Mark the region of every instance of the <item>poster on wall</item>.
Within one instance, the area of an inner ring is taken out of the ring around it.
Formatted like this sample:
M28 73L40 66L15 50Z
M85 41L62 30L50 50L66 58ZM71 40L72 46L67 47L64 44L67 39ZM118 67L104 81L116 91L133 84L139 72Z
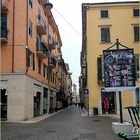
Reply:
M112 50L105 50L103 51L104 61L104 71L105 87L134 87L135 85L135 59L133 49L121 49L115 50L116 49Z

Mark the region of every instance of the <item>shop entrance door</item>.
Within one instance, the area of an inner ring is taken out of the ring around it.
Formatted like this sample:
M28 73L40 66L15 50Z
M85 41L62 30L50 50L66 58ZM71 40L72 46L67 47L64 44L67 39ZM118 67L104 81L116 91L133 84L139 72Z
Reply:
M3 120L7 120L7 94L6 89L1 89L1 119Z
M40 114L40 102L41 94L42 93L38 92L37 92L35 97L34 95L34 117L37 116L41 115Z
M108 113L106 114L115 114L116 112L116 93L114 92L102 92L101 94L102 108L102 113L104 114Z
M48 111L48 89L46 88L44 88L43 102L43 112L45 115Z

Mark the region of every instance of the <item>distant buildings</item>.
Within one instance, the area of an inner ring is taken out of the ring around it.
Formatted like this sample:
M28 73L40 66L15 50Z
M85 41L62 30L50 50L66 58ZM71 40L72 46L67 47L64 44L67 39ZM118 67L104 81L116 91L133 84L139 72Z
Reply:
M69 105L71 101L72 88L72 84L71 75L69 71L69 65L65 63L63 58L61 50L62 44L60 34L54 18L50 9L47 9L46 4L48 3L44 0L2 0L1 15L1 100L2 104L1 109L1 117L10 120L10 121L25 120L41 115L50 113L60 108L57 105L58 100L63 106L62 100L65 100Z
M117 38L118 38L121 43L126 46L134 49L135 58L136 66L136 91L122 91L122 98L123 108L127 106L134 105L138 104L140 97L140 75L139 77L140 71L139 67L140 65L140 54L139 43L140 39L139 34L139 1L134 1L132 2L117 2L95 3L86 3L82 4L82 39L81 62L81 74L79 79L80 87L80 97L84 102L86 107L89 112L89 114L93 114L93 109L97 107L100 115L105 113L104 108L104 104L103 102L106 97L112 99L113 106L110 110L110 114L119 114L119 97L117 92L107 92L102 89L104 89L103 56L103 50L105 50L111 46L115 43ZM83 94L85 89L89 89L89 94ZM125 110L123 110L123 111L125 116Z

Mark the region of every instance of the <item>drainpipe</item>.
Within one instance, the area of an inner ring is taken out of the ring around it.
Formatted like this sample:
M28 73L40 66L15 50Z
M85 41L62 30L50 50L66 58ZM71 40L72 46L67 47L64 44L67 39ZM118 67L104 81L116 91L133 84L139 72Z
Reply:
M27 4L26 17L26 46L28 47L28 0L27 0ZM28 63L26 59L26 69L25 73L29 72L28 71ZM26 57L27 55L27 50L28 48L26 48ZM27 57L26 58L27 60Z
M15 25L15 0L13 0L13 31L12 44L12 73L14 73L14 46L15 42L14 44L15 34L15 27L14 29Z

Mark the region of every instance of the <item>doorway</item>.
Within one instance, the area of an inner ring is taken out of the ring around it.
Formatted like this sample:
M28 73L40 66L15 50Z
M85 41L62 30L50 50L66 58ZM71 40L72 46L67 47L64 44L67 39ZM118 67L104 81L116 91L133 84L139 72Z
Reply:
M41 94L42 93L38 92L37 92L35 97L34 95L34 117L41 115L40 114L40 104Z
M7 94L6 89L1 89L1 119L3 120L7 120Z
M101 92L101 96L102 108L102 114L107 114L105 113L110 114L116 114L116 93L114 92ZM107 99L108 101L108 105L107 106L108 106L106 110L106 101Z
M43 102L43 112L44 114L48 113L48 89L46 88L44 88Z

